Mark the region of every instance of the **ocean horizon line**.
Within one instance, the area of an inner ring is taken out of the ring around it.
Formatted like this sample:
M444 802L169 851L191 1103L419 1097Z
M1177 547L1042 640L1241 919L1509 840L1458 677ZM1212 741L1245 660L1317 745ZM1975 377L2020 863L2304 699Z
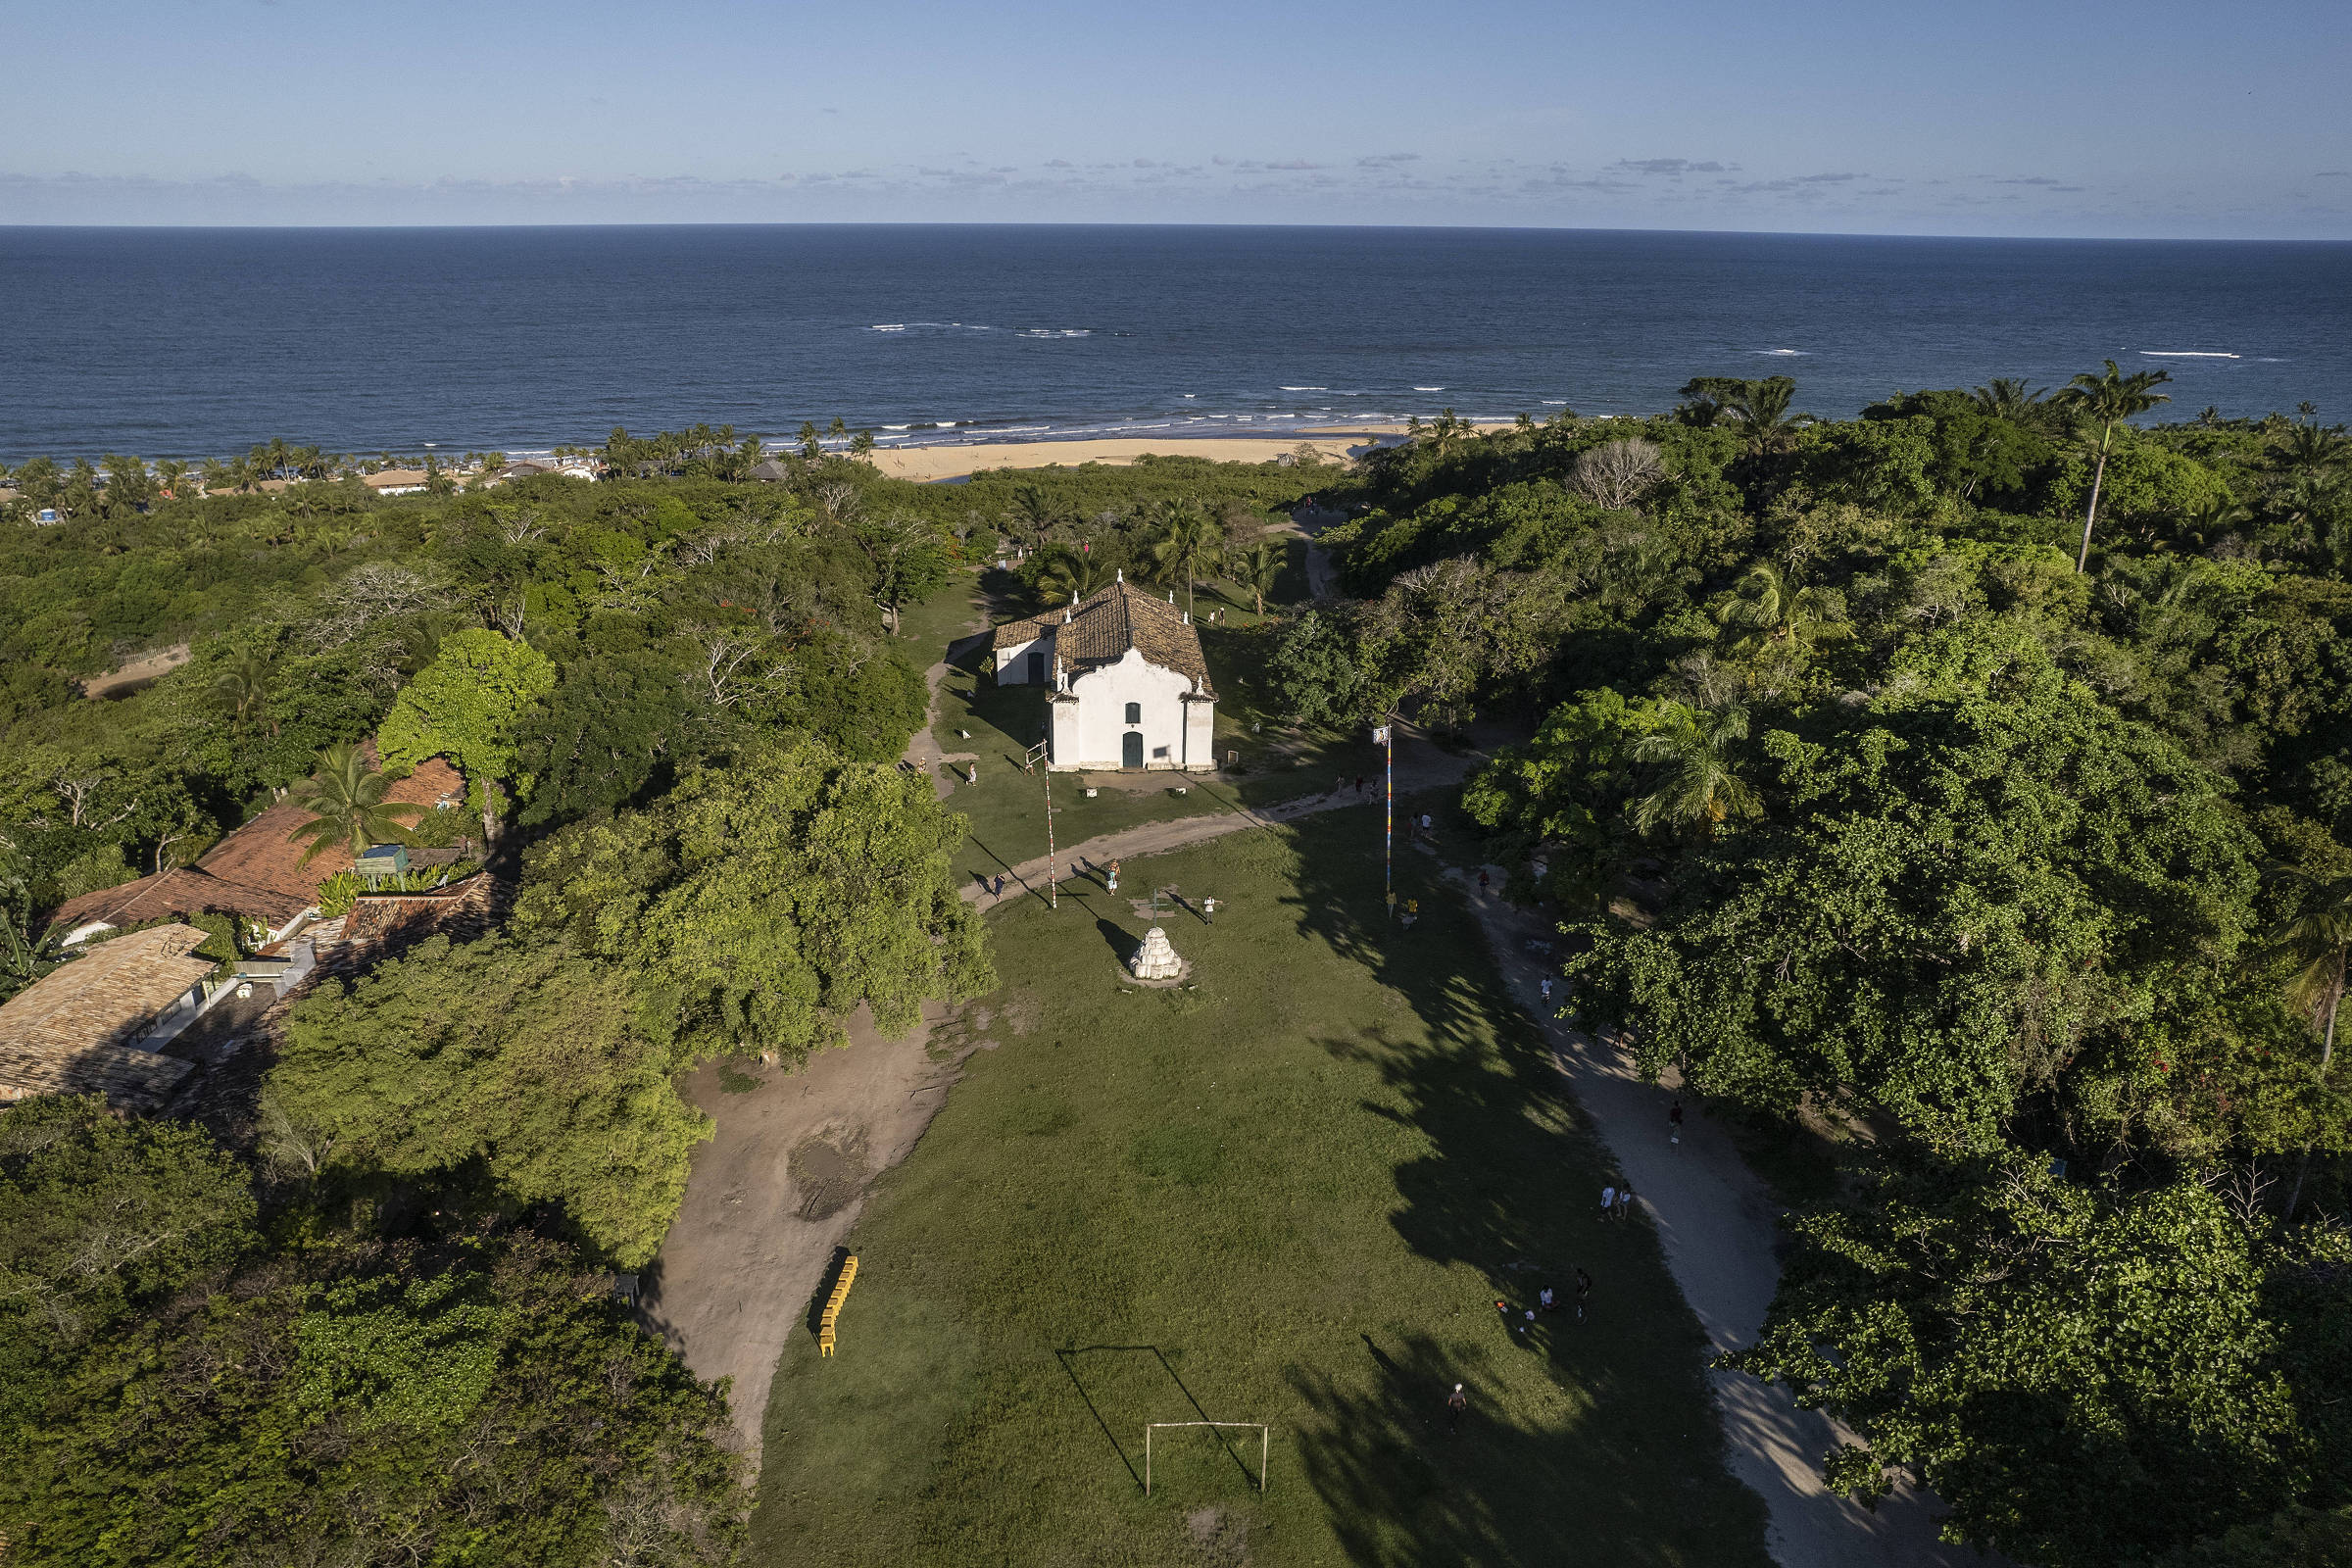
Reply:
M814 220L416 221L218 223L193 221L25 221L0 218L0 232L315 233L564 231L582 232L733 230L1062 230L1237 232L1357 232L1403 235L1465 233L1505 234L1623 235L1632 237L1879 241L1995 244L2230 247L2271 246L2352 249L2352 237L2235 235L1955 233L1932 230L1661 227L1605 224L1269 222L1044 219L1015 220L910 219Z

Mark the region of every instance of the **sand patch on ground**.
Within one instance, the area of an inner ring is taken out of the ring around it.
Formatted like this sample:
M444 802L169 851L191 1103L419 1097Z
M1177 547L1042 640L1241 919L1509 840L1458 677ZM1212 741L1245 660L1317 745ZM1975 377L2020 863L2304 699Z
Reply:
M963 1049L947 1038L963 1034L943 1008L929 1007L922 1025L899 1040L882 1037L863 1008L850 1020L848 1047L818 1054L797 1073L753 1065L748 1074L759 1086L733 1094L747 1079L741 1063L710 1062L687 1079L686 1096L717 1122L715 1138L696 1152L684 1201L659 1255L641 1277L640 1317L681 1353L698 1377L733 1379L730 1400L738 1429L756 1462L772 1373L788 1338L802 1323L875 1177L904 1159L942 1103Z
M146 655L112 671L82 679L80 684L83 695L91 699L102 699L116 694L126 695L154 681L190 661L192 653L188 644L180 644Z

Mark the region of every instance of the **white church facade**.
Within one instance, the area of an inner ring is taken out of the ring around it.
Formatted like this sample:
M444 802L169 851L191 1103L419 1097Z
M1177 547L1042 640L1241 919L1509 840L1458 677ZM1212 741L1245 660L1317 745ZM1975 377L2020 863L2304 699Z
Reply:
M999 626L994 633L995 678L1000 685L1037 685L1049 688L1050 764L1054 770L1213 769L1215 699L1197 629L1182 609L1121 580L1063 610Z

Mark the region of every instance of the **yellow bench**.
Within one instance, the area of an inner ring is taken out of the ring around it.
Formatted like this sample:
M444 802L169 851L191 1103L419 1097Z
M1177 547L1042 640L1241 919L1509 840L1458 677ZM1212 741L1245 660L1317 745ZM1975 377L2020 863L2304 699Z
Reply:
M838 1316L846 1300L857 1274L858 1261L854 1253L846 1258L839 1276L820 1318L818 1340L820 1356L829 1357L834 1353Z

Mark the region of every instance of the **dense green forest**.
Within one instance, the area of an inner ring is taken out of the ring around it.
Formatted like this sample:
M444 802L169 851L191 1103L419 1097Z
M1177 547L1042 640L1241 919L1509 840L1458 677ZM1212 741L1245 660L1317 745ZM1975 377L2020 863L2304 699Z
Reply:
M0 1000L61 962L44 916L66 899L182 864L290 790L324 840L467 836L510 892L499 930L471 942L437 935L359 975L315 985L273 1029L255 1093L193 1123L115 1119L94 1101L27 1101L0 1116L0 1530L24 1561L665 1563L729 1559L748 1504L724 1399L628 1320L610 1284L651 1259L681 1200L690 1152L711 1128L674 1087L682 1069L723 1053L790 1063L833 1042L860 1004L888 1029L992 984L977 919L949 880L961 826L896 759L924 718L930 660L896 635L897 612L1002 551L1033 578L1091 532L1133 540L1133 566L1173 516L1197 532L1296 500L1301 478L1189 460L928 487L893 481L810 439L759 484L743 476L761 457L702 430L606 444L607 483L547 476L487 488L438 470L424 495L375 496L353 462L277 444L200 473L136 461L23 466L0 542ZM385 804L385 780L437 756L463 769L470 810L422 814ZM96 678L139 657L184 645L185 662L120 690ZM251 935L207 916L225 959Z
M888 1025L992 985L981 930L948 871L962 824L894 761L924 716L926 648L897 635L899 612L976 567L1022 610L1085 594L1119 570L1173 585L1219 576L1260 602L1297 561L1267 519L1313 494L1343 593L1229 633L1266 698L1301 721L1350 724L1394 713L1498 748L1462 795L1512 890L1564 924L1577 1016L1772 1140L1833 1144L1838 1176L1788 1221L1793 1250L1765 1338L1739 1362L1839 1413L1868 1444L1827 1458L1834 1482L1869 1497L1901 1466L1937 1490L1957 1534L2051 1568L2238 1562L2339 1539L2352 1495L2352 1113L2329 1062L2352 918L2352 446L2314 416L2164 421L2157 382L2109 369L2056 398L2014 383L1894 396L1852 420L1807 418L1788 381L1694 380L1669 415L1474 429L1448 415L1348 469L1157 461L917 486L885 479L812 431L779 460L722 430L609 441L598 485L557 476L383 499L347 463L280 444L197 476L122 460L20 468L0 561L0 997L54 965L44 916L66 899L181 864L290 790L335 832L412 832L381 812L383 779L438 756L464 769L479 854L509 892L492 934L434 938L293 1005L249 1103L200 1124L111 1118L84 1101L28 1102L0 1116L0 1513L25 1561L682 1562L725 1560L746 1507L722 1398L631 1324L608 1285L655 1254L709 1123L674 1088L683 1068L725 1053L798 1062L863 1004ZM96 700L82 683L177 644L185 662Z
M2329 1066L2352 914L2352 442L2311 417L2146 422L2162 392L2110 367L2054 399L2014 383L1894 396L1848 421L1803 417L1788 381L1693 381L1673 413L1648 419L1559 419L1483 435L1446 418L1349 483L1350 518L1326 534L1352 599L1290 622L1270 660L1296 712L1367 717L1397 710L1452 729L1497 715L1531 725L1464 792L1520 896L1554 907L1572 938L1573 1012L1641 1064L1792 1137L1826 1129L1841 1143L1838 1192L1790 1219L1794 1250L1763 1342L1737 1362L1837 1412L1867 1440L1831 1459L1832 1481L1866 1498L1905 1466L1951 1505L1954 1533L2054 1568L2147 1562L2233 1527L2294 1535L2301 1512L2352 1504L2352 1250L2345 1228L2352 1108Z

